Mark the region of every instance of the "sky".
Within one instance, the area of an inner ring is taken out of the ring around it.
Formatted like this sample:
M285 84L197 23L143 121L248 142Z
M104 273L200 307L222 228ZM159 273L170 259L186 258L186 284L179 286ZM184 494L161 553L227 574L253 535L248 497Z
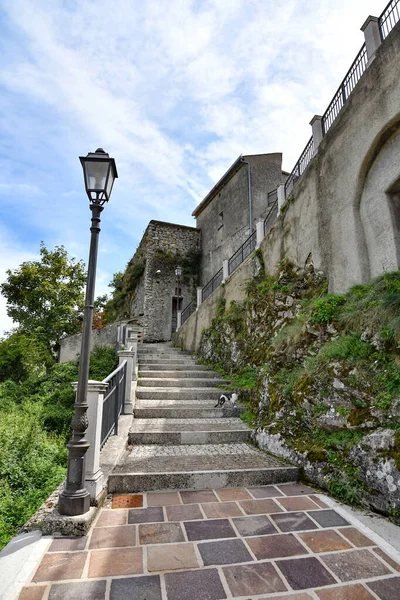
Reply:
M79 157L101 147L115 159L119 176L102 217L96 291L96 296L111 290L107 287L114 273L125 269L151 218L195 226L191 212L240 154L283 152L283 168L290 172L311 135L310 121L314 114L323 114L364 40L360 27L369 15L379 16L387 3L380 0L213 0L17 0L0 0L0 279L6 278L6 270L38 257L41 240L49 248L63 244L71 256L87 261L89 238L90 216ZM5 299L0 296L0 335L13 325L7 316Z

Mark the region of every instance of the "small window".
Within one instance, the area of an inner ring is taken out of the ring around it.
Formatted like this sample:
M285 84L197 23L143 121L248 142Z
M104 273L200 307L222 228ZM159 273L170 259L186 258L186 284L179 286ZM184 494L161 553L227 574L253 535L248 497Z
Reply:
M218 229L221 229L223 227L224 223L223 216L223 212L220 212L218 216Z

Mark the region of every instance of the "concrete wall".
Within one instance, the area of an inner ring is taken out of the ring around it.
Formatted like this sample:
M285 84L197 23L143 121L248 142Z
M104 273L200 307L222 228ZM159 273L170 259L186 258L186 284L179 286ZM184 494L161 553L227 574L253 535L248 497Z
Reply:
M258 270L260 262L251 255L242 263L226 281L224 286L219 286L198 308L175 334L173 338L174 344L192 352L197 352L199 348L202 331L210 327L212 320L216 315L219 304L222 298L225 298L227 308L232 301L238 302L242 302L246 295L246 284L250 278L254 276Z
M322 141L316 155L293 190L294 202L289 203L285 215L281 215L261 245L267 270L272 273L277 261L286 256L302 267L311 252L315 267L322 270L328 275L330 291L343 292L355 284L366 282L383 272L399 268L399 213L398 196L400 176L400 99L400 28L398 24L378 49L375 58L360 80L341 113Z
M91 350L96 346L103 346L116 347L117 343L117 330L120 323L116 323L105 328L92 330L91 343ZM75 360L80 353L82 334L78 334L64 338L60 343L59 362L62 363Z
M228 259L237 250L250 234L248 183L248 169L245 163L240 163L217 188L215 194L197 216L196 224L202 233L201 285L205 285L221 267L224 259ZM267 194L278 186L285 178L281 171L282 157L280 153L243 156L243 160L248 161L250 165L251 197L252 209L252 227L254 230L256 221L266 214L267 208ZM223 212L223 225L220 217Z
M324 271L328 277L330 292L345 292L353 285L367 282L383 272L400 269L400 24L398 24L378 49L375 58L362 77L336 121L321 142L317 153L296 185L276 221L260 245L267 272L272 274L278 261L286 257L302 268L311 257L316 269ZM240 300L244 297L243 282L251 275L254 268L251 256L228 280L225 287L218 288L183 325L177 335L177 342L185 349L197 351L202 330L209 327L216 314L219 298Z

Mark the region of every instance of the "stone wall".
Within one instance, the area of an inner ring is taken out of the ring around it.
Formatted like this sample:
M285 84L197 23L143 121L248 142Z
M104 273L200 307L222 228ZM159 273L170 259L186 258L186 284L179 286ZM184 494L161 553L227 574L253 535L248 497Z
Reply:
M182 267L181 287L181 308L183 308L192 300L196 293L197 279L197 272L200 249L200 232L194 228L156 221L151 221L144 235L146 265L143 278L138 287L137 296L140 300L143 296L143 317L141 317L145 341L150 342L171 340L173 311L172 307L178 282L176 281L175 270L178 265Z
M116 348L117 344L118 327L122 323L115 323L107 327L92 330L91 343L91 350L96 346L106 346ZM81 347L82 333L64 338L60 343L59 362L62 363L75 360L80 353Z
M204 201L204 208L199 207L195 210L197 227L202 231L202 249L201 284L204 286L222 266L223 260L228 259L237 250L250 234L249 218L250 214L248 188L248 168L246 163L237 162L232 167L222 182L215 187L215 192L211 192L211 198ZM267 194L281 184L284 179L281 168L282 157L280 153L242 156L244 161L248 161L250 165L251 197L252 229L256 228L255 223L267 213Z

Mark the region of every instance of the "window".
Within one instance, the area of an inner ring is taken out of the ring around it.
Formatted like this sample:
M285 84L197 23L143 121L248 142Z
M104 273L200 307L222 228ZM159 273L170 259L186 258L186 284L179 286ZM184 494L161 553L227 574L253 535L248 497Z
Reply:
M223 212L220 212L218 216L218 230L222 228L224 224L223 216Z

